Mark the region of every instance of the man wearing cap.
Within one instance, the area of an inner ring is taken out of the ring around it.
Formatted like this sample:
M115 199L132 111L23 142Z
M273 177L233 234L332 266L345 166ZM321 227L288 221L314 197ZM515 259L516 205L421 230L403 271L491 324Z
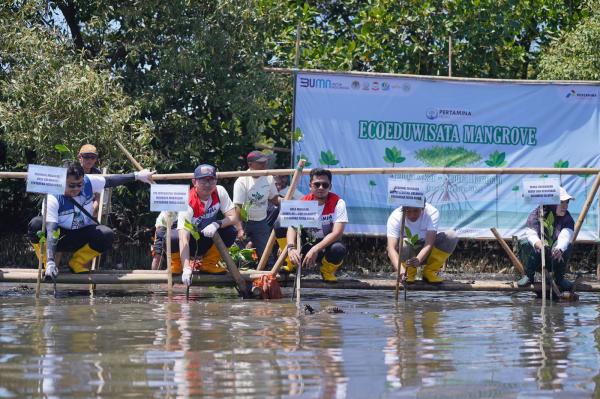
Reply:
M328 169L315 168L310 171L310 193L302 197L302 201L317 201L321 212L321 227L314 229L302 229L302 248L296 248L296 242L297 234L295 229L291 227L286 230L281 228L276 229L276 235L281 248L288 247L289 261L287 265L283 267L284 271L291 272L300 264L310 267L320 263L320 272L324 281L333 282L337 280L335 273L342 264L347 252L346 248L341 241L345 227L348 220L345 201L331 190L332 174Z
M261 257L267 243L270 233L270 228L267 218L268 201L279 206L280 200L277 189L274 182L266 176L241 176L234 182L234 190L233 201L236 206L239 221L237 226L238 230L238 239L246 236L253 242L259 257ZM247 156L249 171L265 170L269 157L259 151L252 151Z
M405 229L403 248L400 256L402 261L400 273L406 273L406 283L414 283L417 272L417 267L424 265L423 270L423 280L431 284L442 283L443 279L438 275L444 263L455 250L458 240L457 234L452 229L442 232L438 232L439 218L439 211L429 203L425 202L424 208L400 206L392 212L387 221L387 250L388 256L394 268L398 272L397 268L399 259L399 252L398 254L401 223L403 212L405 216L405 226L412 236L418 235L417 243L414 247L410 245Z
M217 184L217 170L213 165L202 164L195 169L192 181L193 186L189 192L188 203L188 209L178 213L177 229L179 238L180 266L174 265L172 269L174 273L182 273L182 282L187 285L191 285L192 279L193 263L189 257L202 257L198 270L205 273L220 274L228 271L217 264L221 257L212 239L217 231L228 248L234 243L236 236L235 224L237 220L235 208L225 188ZM218 218L221 213L223 218Z
M569 201L575 199L564 188L560 186L560 205L543 205L543 220L553 219L553 231L551 235L545 230L546 239L549 245L545 246L540 239L541 233L541 227L539 221L539 207L533 210L529 215L526 223L525 238L521 239L519 255L524 266L526 275L521 278L517 283L520 287L528 286L534 282L535 271L541 271L541 251L545 249L546 269L554 272L554 280L562 292L571 289L572 283L565 278L566 267L572 252L572 246L571 242L574 235L574 221L568 210Z
M46 227L47 247L46 256L42 256L38 233L42 227L42 216L34 217L29 224L28 233L38 258L42 257L42 261L45 265L45 277L54 278L58 275L58 269L55 262L55 252L74 252L69 262L69 266L73 273L85 273L90 271L86 266L91 260L110 248L113 238L112 229L99 223L91 214L94 194L100 192L106 187L114 187L138 180L150 185L153 172L145 170L129 174L106 176L86 175L82 166L77 163L67 163L67 176L65 193L61 195L50 194L47 198Z
M96 163L98 159L98 153L97 149L94 145L90 144L84 144L81 148L78 154L78 158L80 163L84 170L85 174L102 174L102 171L96 167Z

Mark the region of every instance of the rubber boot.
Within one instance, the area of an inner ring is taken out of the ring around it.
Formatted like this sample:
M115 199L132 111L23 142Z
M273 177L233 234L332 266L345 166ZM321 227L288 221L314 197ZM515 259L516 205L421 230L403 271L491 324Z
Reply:
M406 278L405 283L410 284L414 284L417 273L417 268L412 266L407 266L404 264L402 265L405 267L406 273Z
M179 252L173 252L175 253L171 253L171 267L172 273L179 274L181 274L183 271Z
M521 240L519 243L520 247L519 254L525 270L525 275L519 280L517 282L518 287L527 287L534 283L535 276L535 272L537 267L540 262L540 257L541 255L536 252L530 243L526 240Z
M289 255L285 260L285 264L283 265L281 269L282 271L287 273L291 273L295 272L296 268L292 263L290 260ZM283 250L287 245L287 239L285 238L278 238L277 241L278 244L280 249Z
M330 262L324 257L323 256L322 263L320 269L321 275L323 280L329 282L336 282L337 280L335 273L342 263L334 264Z
M434 247L431 252L428 258L425 266L423 270L423 280L431 284L438 284L443 282L443 279L438 275L443 265L446 260L450 255L450 253L445 252L435 247Z
M37 259L39 260L41 255L42 261L42 265L43 269L45 269L46 261L46 254L44 253L42 257L41 254L41 244L39 243L33 243L32 245L34 249Z
M201 273L214 274L223 274L227 272L227 269L218 266L221 256L216 246L213 244L206 253L203 257L198 269Z
M573 285L570 281L565 278L566 266L566 262L560 262L554 261L554 279L561 292L571 291Z
M93 250L88 243L75 252L72 256L69 262L69 267L73 273L88 273L89 269L85 267L88 262L96 257L102 253Z

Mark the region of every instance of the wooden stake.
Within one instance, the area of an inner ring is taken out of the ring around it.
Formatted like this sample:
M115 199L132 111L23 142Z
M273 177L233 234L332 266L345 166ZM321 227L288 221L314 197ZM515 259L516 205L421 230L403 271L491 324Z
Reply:
M515 255L513 251L508 246L495 227L490 229L492 233L503 249L505 251L514 267L524 276L525 272L524 267L520 261Z
M271 276L276 276L287 257L288 255L288 250L287 245L281 252L276 262L270 272Z
M396 289L395 290L395 301L398 302L399 298L399 288L400 284L402 277L401 279L402 260L401 260L404 241L405 217L405 213L403 208L401 221L401 225L399 243L399 249L397 267ZM403 285L403 289L405 292L405 300L406 298L406 287L407 286Z
M296 275L296 302L297 308L299 311L301 304L301 285L302 263L302 256L301 261L297 268ZM302 253L301 228L302 227L298 227L297 230L297 243L296 243L299 253Z
M539 215L540 231L542 247L541 254L541 260L542 290L542 301L545 305L546 297L546 273L545 266L546 262L545 257L545 240L544 238L545 234L543 214L543 205L540 205L539 210Z
M45 237L46 231L47 202L48 194L45 194L43 203L42 212L42 237L44 238L44 242L42 242L42 238L40 236L40 255L38 261L38 269L36 285L35 297L38 298L40 297L41 281L43 262L44 257L47 256L46 251L46 245L47 237Z
M247 284L238 269L230 255L228 249L217 231L213 237L213 241L226 264L230 274L231 274L238 288L240 295L244 298L250 297L250 295Z
M97 218L100 223L102 223L103 212L104 208L104 201L105 193L107 189L103 189L100 195L99 202L99 207L98 214ZM101 254L92 260L91 271L95 271L95 270L99 269L100 260L102 256ZM92 283L89 287L90 295L94 295L96 289L96 285ZM102 174L107 174L107 169L105 166L102 170Z
M171 220L170 213L166 211L166 222L167 226L166 235L166 248L167 270L168 276L167 281L168 289L167 287L168 296L171 297L173 289L172 290L173 284L172 268L171 245Z
M283 200L288 200L292 198L299 184L300 180L302 176L302 172L306 161L304 159L300 159L294 172L288 191L285 196ZM258 265L257 268L259 271L264 269L272 252L276 239L274 230L272 230Z
M579 216L575 225L573 238L571 242L574 244L576 240L585 218L589 209L598 190L600 186L600 173L598 173L590 191L586 199L581 212Z

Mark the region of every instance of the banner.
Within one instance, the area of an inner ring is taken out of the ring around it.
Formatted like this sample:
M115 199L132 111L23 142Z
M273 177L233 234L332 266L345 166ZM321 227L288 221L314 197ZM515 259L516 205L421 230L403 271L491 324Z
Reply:
M393 76L301 72L296 75L295 125L303 135L294 144L294 161L301 156L308 160L307 168L410 167L598 167L600 154L599 110L600 106L600 85L570 83L460 80ZM525 204L522 195L522 180L526 178L544 178L549 176L515 175L378 175L334 176L332 191L340 195L347 202L349 221L345 232L384 235L387 218L394 208L387 204L388 177L418 181L424 188L427 201L441 211L441 229L454 228L461 237L493 237L489 229L495 226L504 237L520 235L532 205ZM569 203L569 210L576 220L594 179L594 175L554 175L576 200ZM594 200L578 239L598 239L598 204ZM309 191L305 177L299 190Z

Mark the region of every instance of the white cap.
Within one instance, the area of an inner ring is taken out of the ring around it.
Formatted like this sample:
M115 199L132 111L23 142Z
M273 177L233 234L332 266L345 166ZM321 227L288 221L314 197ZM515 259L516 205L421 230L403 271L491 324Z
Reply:
M559 190L560 196L560 200L563 201L571 200L575 200L575 198L568 193L563 187L560 187Z

